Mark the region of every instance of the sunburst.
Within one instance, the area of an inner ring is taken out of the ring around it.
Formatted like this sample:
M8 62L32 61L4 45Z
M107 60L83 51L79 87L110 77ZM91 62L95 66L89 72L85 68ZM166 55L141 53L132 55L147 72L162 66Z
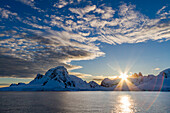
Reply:
M126 73L120 73L122 74L118 77L121 78L123 80L127 80L128 76Z

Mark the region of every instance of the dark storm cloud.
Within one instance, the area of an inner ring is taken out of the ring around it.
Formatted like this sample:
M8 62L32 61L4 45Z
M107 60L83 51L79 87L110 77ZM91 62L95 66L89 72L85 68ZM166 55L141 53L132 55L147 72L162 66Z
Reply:
M10 84L2 83L1 82L0 86L8 85Z
M36 67L33 65L35 64L33 64L30 62L22 60L18 58L15 58L8 56L1 55L0 58L0 76L3 77L12 77L16 76L21 77L32 77L35 72L38 69L32 69ZM31 70L30 68L31 66L32 68Z
M42 36L34 35L30 35L32 36L20 36L19 41L18 39L12 40L8 39L10 40L3 42L1 40L0 51L0 76L3 77L33 77L38 73L44 74L49 68L51 68L62 65L69 69L80 68L79 66L75 66L64 63L70 59L74 59L88 57L92 55L92 53L69 45L62 45L61 42L57 41L53 42L49 39ZM31 60L27 58L27 57L31 56ZM2 44L7 44L9 45L5 46ZM16 47L12 47L13 45L14 43ZM55 44L55 46L51 46L51 44ZM20 50L16 49L20 47ZM21 38L23 39L21 41L20 37ZM21 44L20 45L20 46L17 45Z
M66 49L68 50L60 53L56 53L52 51L47 51L51 54L47 57L41 56L42 55L37 56L34 60L28 61L30 60L24 60L19 58L15 58L10 56L7 56L0 54L0 76L3 77L34 77L37 73L41 73L43 74L50 68L51 68L62 65L63 66L67 67L69 69L77 67L77 66L70 65L62 62L64 60L69 59L67 58L72 58L79 57L83 55L88 55L88 52L84 51L84 53L80 50L72 50ZM64 47L64 51L66 48L68 47Z
M69 39L64 39L56 35L44 35L44 33L40 35L34 34L32 32L28 32L26 33L16 33L16 35L13 35L13 38L8 38L0 41L0 76L3 77L33 77L38 73L44 74L49 68L51 68L62 65L69 69L72 69L81 68L81 66L77 66L68 64L67 62L69 62L73 60L89 59L94 58L97 56L94 51L92 52L87 50L91 48L91 46L84 45L80 43L72 41L67 40Z

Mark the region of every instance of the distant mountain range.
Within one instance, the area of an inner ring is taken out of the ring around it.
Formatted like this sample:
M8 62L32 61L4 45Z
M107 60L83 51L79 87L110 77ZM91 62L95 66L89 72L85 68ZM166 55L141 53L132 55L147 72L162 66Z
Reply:
M95 81L91 81L88 83L80 78L77 77L73 75L69 75L66 68L63 66L58 66L58 67L50 69L44 74L46 75L38 74L30 83L26 84L24 83L12 84L8 87L2 88L0 88L0 91L170 91L170 69L167 69L159 73L160 74L156 76L152 75L144 76L141 73L132 75L133 76L129 76L127 80L122 80L122 79L118 77L112 80L108 78L105 78L101 83L101 85L97 84Z

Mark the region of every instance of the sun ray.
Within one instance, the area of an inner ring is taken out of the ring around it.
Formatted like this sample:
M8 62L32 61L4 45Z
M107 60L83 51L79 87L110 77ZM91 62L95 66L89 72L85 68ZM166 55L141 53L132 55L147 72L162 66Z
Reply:
M121 91L122 89L123 84L123 80L121 80L117 85L114 90L117 91Z
M128 79L125 81L130 91L135 91L133 90L137 91L140 89L130 81Z
M132 83L129 78L131 76L129 76L125 73L121 73L121 75L119 77L120 81L117 85L114 90L119 91L123 90L126 90L135 91L133 90L137 91L140 89ZM126 89L124 89L124 88L125 88Z

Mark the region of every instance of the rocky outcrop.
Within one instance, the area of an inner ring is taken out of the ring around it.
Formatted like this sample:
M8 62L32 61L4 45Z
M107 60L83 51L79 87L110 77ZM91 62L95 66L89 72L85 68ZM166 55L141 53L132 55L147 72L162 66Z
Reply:
M99 88L101 86L98 84L94 81L90 81L89 84L91 88Z

